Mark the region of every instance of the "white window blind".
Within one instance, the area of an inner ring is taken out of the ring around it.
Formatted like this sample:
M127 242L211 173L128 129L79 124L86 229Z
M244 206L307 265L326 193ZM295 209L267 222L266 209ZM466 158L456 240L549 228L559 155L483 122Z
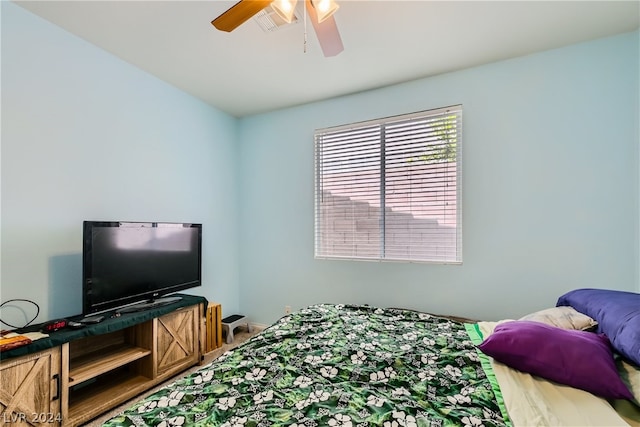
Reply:
M454 106L445 108L319 130L314 133L316 183L315 206L315 256L321 258L334 258L462 263L461 189L462 106Z

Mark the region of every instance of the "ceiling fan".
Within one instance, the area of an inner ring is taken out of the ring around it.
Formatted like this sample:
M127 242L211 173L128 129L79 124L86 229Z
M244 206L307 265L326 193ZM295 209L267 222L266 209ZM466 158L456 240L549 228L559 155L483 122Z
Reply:
M342 52L344 48L333 14L339 7L334 0L302 0L310 19L325 57L334 56ZM211 22L213 26L222 31L231 32L260 11L269 6L285 21L289 23L294 19L295 7L297 0L241 0Z

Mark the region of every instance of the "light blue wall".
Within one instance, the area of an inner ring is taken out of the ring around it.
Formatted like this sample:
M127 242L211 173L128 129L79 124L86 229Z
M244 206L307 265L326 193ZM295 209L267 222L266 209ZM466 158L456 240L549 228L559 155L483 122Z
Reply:
M238 310L238 275L236 173L237 120L213 108L9 2L2 1L2 144L1 148L2 222L2 261L0 299L25 298L37 302L41 308L40 320L79 314L81 309L82 220L142 220L203 222L203 287L192 292L223 303L226 312ZM10 322L22 323L24 316L18 309L2 309L2 318Z
M242 119L240 145L240 257L241 309L260 322L270 323L282 315L285 304L297 308L319 302L367 303L372 305L409 307L439 313L454 313L485 319L522 316L530 311L553 306L558 296L575 287L599 287L626 290L638 290L638 260L639 34L635 32L363 93ZM313 129L450 105L464 105L463 146L463 266L316 260L313 255Z
M348 302L407 307L493 319L516 316L552 305L559 294L574 287L589 286L640 291L639 210L639 32L578 45L377 90L237 120L193 98L10 3L2 2L1 254L0 299L30 298L42 305L40 320L80 313L81 223L84 219L150 219L204 222L204 296L223 303L224 313L243 312L259 323L270 323L281 315L285 304L298 308L315 302ZM313 260L313 129L459 103L464 105L464 168L463 183L464 265L458 266ZM19 313L3 309L2 318L20 317Z

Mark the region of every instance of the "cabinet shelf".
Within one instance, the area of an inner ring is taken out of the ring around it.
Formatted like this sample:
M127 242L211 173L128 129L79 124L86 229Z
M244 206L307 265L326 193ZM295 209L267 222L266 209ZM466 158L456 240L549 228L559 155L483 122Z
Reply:
M96 382L89 387L70 393L69 400L69 415L68 424L73 425L80 425L96 416L121 403L133 397L148 388L149 378L130 372L125 372L116 374L107 374L107 376L98 378ZM117 389L117 393L113 392Z
M69 373L69 386L72 387L85 381L93 378L151 354L150 350L145 349L131 345L125 346L115 346L95 352L87 354L77 359L72 361Z

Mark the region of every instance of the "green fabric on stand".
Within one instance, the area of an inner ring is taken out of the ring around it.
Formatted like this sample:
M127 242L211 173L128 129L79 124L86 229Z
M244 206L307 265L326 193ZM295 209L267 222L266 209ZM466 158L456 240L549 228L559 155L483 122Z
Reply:
M45 350L85 337L99 335L119 330L156 318L180 308L204 303L206 309L207 300L205 297L182 294L175 294L174 296L182 296L180 300L173 303L143 310L138 312L126 313L116 316L117 309L101 314L106 318L99 323L89 324L82 328L78 329L65 328L55 332L49 333L49 337L37 340L28 345L0 353L0 360L7 359L34 353ZM31 326L20 331L21 333L38 331L42 324ZM79 321L84 316L74 316L66 320Z

